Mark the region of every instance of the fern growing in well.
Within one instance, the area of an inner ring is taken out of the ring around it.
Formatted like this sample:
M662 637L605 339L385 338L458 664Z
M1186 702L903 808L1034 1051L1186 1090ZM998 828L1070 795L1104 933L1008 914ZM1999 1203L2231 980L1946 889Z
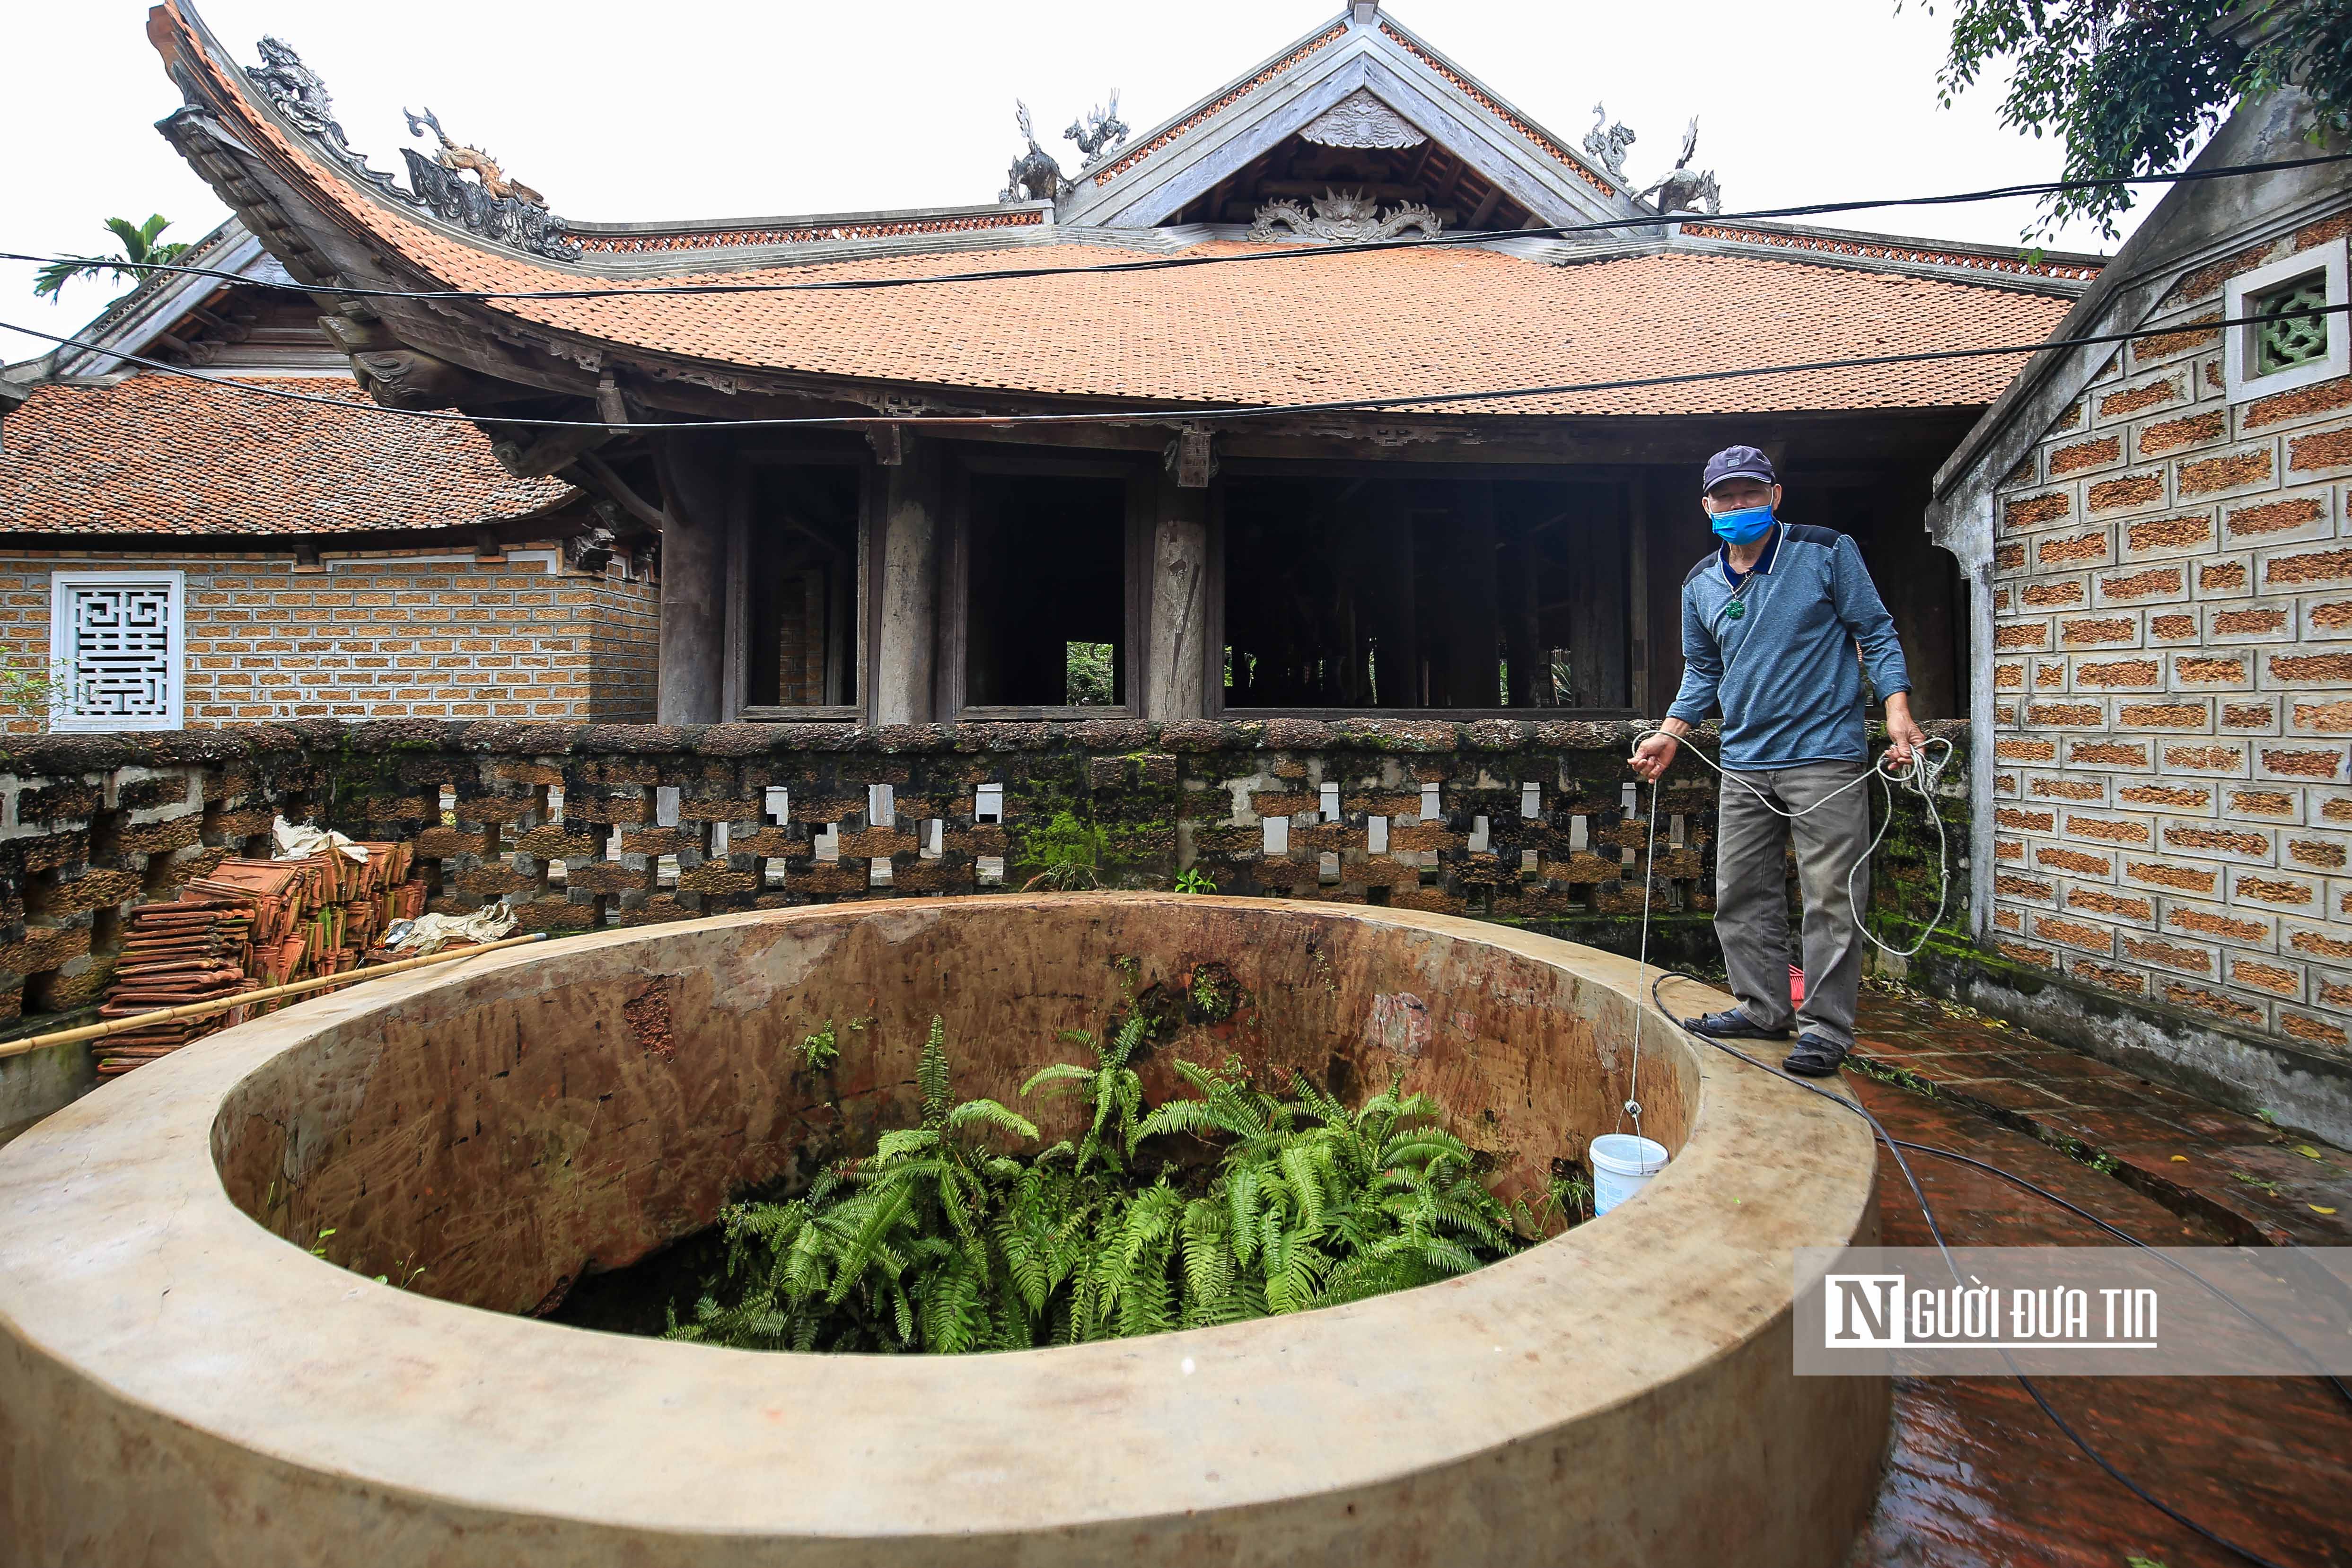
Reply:
M1533 1208L1499 1203L1478 1178L1475 1153L1440 1124L1441 1108L1426 1095L1403 1093L1401 1075L1355 1112L1298 1076L1286 1096L1266 1092L1234 1061L1217 1071L1179 1060L1171 1067L1194 1095L1147 1107L1135 1061L1151 1028L1139 1009L1107 1038L1070 1033L1094 1061L1045 1067L1022 1088L1076 1097L1089 1117L1083 1135L1017 1158L1005 1146L1040 1141L1035 1124L993 1099L955 1100L942 1020L934 1019L917 1066L921 1124L882 1134L871 1156L835 1166L796 1199L734 1204L724 1214L727 1262L673 1337L749 1348L956 1353L1076 1343L1206 1326L1349 1301L1466 1272L1512 1251L1545 1228ZM1179 1139L1203 1141L1217 1152L1214 1166L1143 1167L1146 1145Z

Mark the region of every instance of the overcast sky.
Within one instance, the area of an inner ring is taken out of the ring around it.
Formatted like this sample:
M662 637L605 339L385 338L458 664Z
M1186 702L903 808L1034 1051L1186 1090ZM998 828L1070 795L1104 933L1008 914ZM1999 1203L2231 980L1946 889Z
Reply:
M1020 144L1013 100L1025 98L1050 150L1076 164L1060 128L1118 87L1124 118L1140 131L1339 14L1339 0L1015 0L814 4L807 0L404 0L399 5L287 0L196 0L213 31L247 64L263 32L283 37L327 81L352 143L384 171L401 170L402 108L434 109L454 139L485 147L568 218L604 220L774 215L992 200ZM1717 171L1729 208L1967 189L2056 177L2060 150L1996 124L1997 89L1981 88L1943 110L1934 87L1947 19L1890 0L1393 0L1387 9L1572 145L1581 142L1596 99L1639 133L1628 168L1644 185L1673 163L1685 120L1700 117L1697 166ZM50 253L110 248L101 219L164 213L173 238L194 239L226 214L152 126L179 102L144 37L144 0L0 1L0 45L17 147L0 176L0 249ZM2014 245L2033 207L2031 201L1828 220L1847 226ZM31 267L0 263L0 319L68 331L97 312L112 290L104 281L69 284L61 307L30 298ZM47 344L0 331L0 362L45 351ZM2108 251L2114 245L2080 227L2059 235L2058 247Z

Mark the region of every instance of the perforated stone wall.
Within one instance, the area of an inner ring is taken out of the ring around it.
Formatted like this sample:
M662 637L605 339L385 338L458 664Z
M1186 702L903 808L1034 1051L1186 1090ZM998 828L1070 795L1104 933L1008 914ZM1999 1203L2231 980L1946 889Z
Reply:
M1085 866L1053 884L1169 889L1186 870L1227 894L1278 895L1513 918L1629 950L1648 873L1654 910L1698 943L1712 903L1713 776L1684 762L1659 794L1656 858L1624 764L1633 728L1623 723L1104 722L873 728L830 725L735 725L698 727L312 721L247 729L26 738L9 747L0 776L0 1017L78 1008L102 991L125 911L139 899L164 896L229 853L263 852L272 817L322 821L364 840L411 840L443 910L508 901L526 927L559 933L809 902L1019 889L1062 862ZM1933 900L1932 843L1912 821L1892 835L1880 882L1881 914L1916 918Z

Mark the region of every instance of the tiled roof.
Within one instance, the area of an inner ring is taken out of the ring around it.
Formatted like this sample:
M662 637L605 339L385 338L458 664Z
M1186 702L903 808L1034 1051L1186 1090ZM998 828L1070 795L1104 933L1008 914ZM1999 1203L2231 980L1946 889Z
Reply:
M469 527L542 508L569 493L557 480L516 480L494 462L486 438L468 422L432 422L268 399L163 373L147 373L110 385L41 384L0 432L0 532L70 534L283 535ZM301 379L267 383L354 402L362 397L348 379Z
M474 308L610 344L748 370L1029 394L1242 404L1370 398L1583 382L1834 358L2035 341L2066 312L2067 301L1997 286L1822 267L1799 259L1665 253L1559 267L1475 248L1302 255L1255 265L837 292L492 301ZM1975 405L1990 402L2025 361L2019 356L1527 399L1440 412L1553 415L1686 414ZM189 32L173 43L177 59L202 71L208 100L289 179L437 287L470 290L579 288L582 276L436 229L364 194L276 125ZM890 256L662 279L666 283L908 276L1004 266L1085 268L1130 254L1091 244ZM1217 244L1193 254L1274 248Z
M1192 402L1275 403L1544 385L2040 340L2065 311L2066 300L1929 279L1831 269L1773 258L1664 254L1556 267L1482 250L1447 248L1288 257L1256 265L864 291L499 304L498 308L589 337L700 360L830 376L1035 393ZM1647 414L1965 405L1989 402L2022 362L2023 356L1544 397L1454 412L1529 414ZM1018 252L861 261L798 271L794 277L908 275L1005 265L1078 267L1122 254L1093 246L1049 246ZM436 238L435 267L457 287L486 287L514 265Z

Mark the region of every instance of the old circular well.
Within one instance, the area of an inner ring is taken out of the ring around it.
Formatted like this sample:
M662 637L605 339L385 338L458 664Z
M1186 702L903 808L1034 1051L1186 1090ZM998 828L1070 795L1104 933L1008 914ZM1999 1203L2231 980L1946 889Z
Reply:
M1883 1384L1790 1375L1791 1249L1869 1239L1874 1152L1861 1121L1648 1020L1641 1074L1646 1129L1676 1155L1640 1197L1602 1219L1461 1280L1307 1314L1074 1348L967 1357L776 1355L592 1333L518 1316L710 1221L730 1191L824 1160L913 1116L912 1063L931 1015L946 1018L962 1092L1011 1097L1066 1028L1095 1028L1125 988L1175 985L1202 963L1223 965L1251 1004L1229 1021L1197 1021L1160 1053L1293 1068L1356 1096L1396 1069L1453 1106L1462 1135L1496 1155L1507 1191L1615 1124L1637 999L1633 965L1586 948L1453 917L1257 900L1097 895L861 903L600 934L383 981L232 1030L103 1089L0 1152L0 1562L751 1563L1823 1563L1836 1560L1869 1508L1888 1410ZM829 1078L800 1071L795 1045L831 1018L843 1045ZM322 1228L331 1255L371 1272L424 1267L416 1291L395 1290L309 1253Z

